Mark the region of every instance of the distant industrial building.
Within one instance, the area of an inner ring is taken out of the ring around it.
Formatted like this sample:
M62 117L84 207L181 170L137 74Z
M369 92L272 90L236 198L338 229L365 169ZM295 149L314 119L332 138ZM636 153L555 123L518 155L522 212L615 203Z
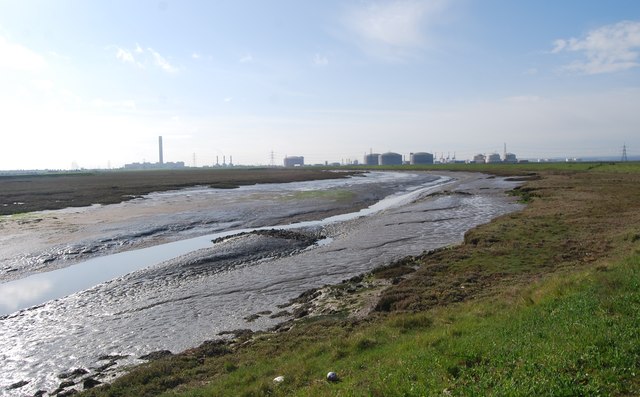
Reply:
M142 170L165 169L177 169L186 167L184 162L164 162L163 155L163 141L162 136L158 136L158 163L141 162L143 163L136 162L123 165L125 169L130 170Z
M387 152L379 155L378 162L379 165L402 165L403 163L403 159L401 154L391 152Z
M410 156L410 164L412 165L416 165L433 164L434 162L434 155L430 153L422 152L418 152L416 153L411 153Z
M503 162L506 163L514 164L518 162L516 155L512 153L508 153L506 143L504 145L504 149Z
M473 159L473 163L485 163L486 161L486 156L483 154L476 154Z
M512 153L505 153L503 161L504 163L508 163L513 164L518 163L518 161L516 155Z
M304 157L302 156L288 156L284 158L284 166L287 167L293 167L300 166L298 167L304 166Z
M185 168L185 162L175 162L153 163L146 162L140 163L136 162L134 163L125 164L124 168L128 170L142 170L165 169L178 169Z
M500 155L496 153L489 154L491 155L486 156L485 162L488 164L501 163L502 161Z
M378 153L372 153L368 154L365 154L364 161L364 165L370 166L373 165L379 165L379 158L380 154Z

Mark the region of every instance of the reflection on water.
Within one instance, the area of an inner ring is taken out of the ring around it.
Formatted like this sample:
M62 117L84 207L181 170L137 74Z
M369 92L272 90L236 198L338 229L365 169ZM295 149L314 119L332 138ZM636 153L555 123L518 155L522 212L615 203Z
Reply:
M45 279L30 279L28 280L19 280L20 282L8 284L0 284L0 310L0 315L10 313L24 307L32 306L36 302L41 302L48 299L46 297L53 287L51 280Z
M41 273L0 285L0 316L72 294L125 274L154 265L159 263L211 245L211 240L253 230L277 228L288 229L322 226L338 222L343 222L406 203L414 199L426 190L451 180L444 177L433 177L431 181L412 189L407 193L403 192L389 196L369 207L356 212L333 216L319 221L300 222L282 226L270 226L248 229L236 229L136 250L91 259L75 265L49 272ZM287 187L291 190L309 190L318 184L312 181L296 184L278 184L275 188L279 190ZM325 186L339 186L341 180L321 184ZM167 196L175 196L179 192L169 192ZM405 179L407 174L402 174Z

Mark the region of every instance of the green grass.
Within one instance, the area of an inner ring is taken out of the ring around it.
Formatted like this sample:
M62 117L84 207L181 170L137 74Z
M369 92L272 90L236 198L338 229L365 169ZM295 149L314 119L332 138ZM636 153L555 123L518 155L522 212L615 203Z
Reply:
M454 171L483 172L498 175L524 175L530 173L550 172L554 173L561 172L587 172L591 171L625 173L635 173L640 172L640 162L566 162L535 163L506 164L455 164L421 165L383 166L360 166L354 167L355 169L388 170L418 170L437 171L441 170Z
M286 354L276 352L278 347L265 340L258 343L262 348L271 347L271 359L266 350L252 361L233 365L233 370L217 376L212 384L181 392L168 392L165 396L259 396L263 395L286 396L407 396L442 395L444 390L453 395L540 396L631 395L640 393L640 327L640 255L637 254L604 270L592 269L566 277L552 277L520 291L520 302L497 310L485 302L471 302L431 313L409 313L395 314L373 324L357 324L348 328L320 322L309 326L319 333L317 338L300 338L295 346L283 344ZM340 374L341 381L334 384L322 380L329 369ZM276 385L271 380L280 374L286 378L284 383Z
M405 274L406 278L383 291L376 311L363 320L348 319L345 314L302 320L287 332L261 335L225 355L204 357L199 350L139 367L110 386L90 391L86 395L133 396L427 396L438 395L473 396L611 396L640 395L640 226L640 166L602 164L592 168L543 170L520 190L528 193L528 205L523 211L498 218L467 233L463 244L403 260L377 272L375 276L393 278ZM341 382L330 383L323 379L328 371L337 371ZM285 382L274 385L273 378L282 374Z

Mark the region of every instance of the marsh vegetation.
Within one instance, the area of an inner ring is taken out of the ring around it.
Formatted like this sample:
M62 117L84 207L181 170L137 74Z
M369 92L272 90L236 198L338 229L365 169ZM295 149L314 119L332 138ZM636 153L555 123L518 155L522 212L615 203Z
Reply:
M351 316L350 310L296 320L288 331L242 335L222 351L210 352L202 347L142 365L111 384L84 393L91 396L195 396L328 395L371 396L472 395L635 395L640 393L640 215L640 164L564 164L558 165L503 167L495 172L530 176L530 180L514 193L526 198L527 207L469 231L461 244L399 261L364 277L394 279L382 290L375 310L365 318ZM337 372L341 381L330 384L323 379L328 370ZM273 378L282 375L285 381L274 384Z

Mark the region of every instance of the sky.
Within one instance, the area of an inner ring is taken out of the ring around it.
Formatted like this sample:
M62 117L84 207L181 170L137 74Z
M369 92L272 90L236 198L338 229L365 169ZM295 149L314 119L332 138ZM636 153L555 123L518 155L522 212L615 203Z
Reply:
M205 166L232 156L235 164L260 165L281 164L284 156L302 155L308 164L360 160L367 152L429 152L465 160L479 153L502 153L504 145L520 158L620 156L624 144L630 157L640 153L640 1L634 0L411 0L397 1L337 0L228 0L0 0L0 170L31 169L114 168L133 162L158 162L157 136L163 136L165 161L183 161L188 165Z

